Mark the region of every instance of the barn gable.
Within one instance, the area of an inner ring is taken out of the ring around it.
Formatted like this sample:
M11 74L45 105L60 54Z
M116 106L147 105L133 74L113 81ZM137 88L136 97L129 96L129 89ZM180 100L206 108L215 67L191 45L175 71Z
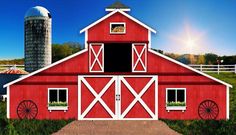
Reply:
M137 19L131 16L125 12L119 9L115 9L115 10L111 12L105 16L101 18L93 23L89 25L80 31L80 33L82 33L91 28L92 27L93 27L102 21L106 19L116 13L119 13L125 16L130 19L139 24L145 28L149 30L154 33L156 33L156 31L150 27L143 23Z

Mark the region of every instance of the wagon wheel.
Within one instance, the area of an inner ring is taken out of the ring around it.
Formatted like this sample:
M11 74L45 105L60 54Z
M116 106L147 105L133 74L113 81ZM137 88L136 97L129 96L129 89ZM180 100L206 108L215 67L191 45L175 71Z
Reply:
M37 106L33 101L29 100L24 100L21 102L20 103L17 108L17 114L20 119L33 119L37 116L38 110Z
M199 115L201 119L216 119L219 113L219 109L218 106L214 101L210 100L203 100L205 101L201 102L198 108L198 115Z

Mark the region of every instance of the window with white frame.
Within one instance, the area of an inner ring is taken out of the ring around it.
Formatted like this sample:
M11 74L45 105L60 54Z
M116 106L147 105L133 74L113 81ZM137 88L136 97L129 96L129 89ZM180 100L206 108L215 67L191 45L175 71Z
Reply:
M114 22L110 23L110 33L113 34L125 34L126 32L126 24L123 22Z
M166 105L169 106L186 106L186 88L167 88L166 91Z
M51 107L58 107L56 106L64 107L68 106L68 89L66 88L49 88L48 91L48 106Z

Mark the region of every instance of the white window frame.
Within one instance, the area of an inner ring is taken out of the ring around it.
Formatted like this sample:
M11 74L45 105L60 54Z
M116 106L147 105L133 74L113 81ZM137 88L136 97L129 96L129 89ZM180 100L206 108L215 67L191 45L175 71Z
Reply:
M124 22L111 22L110 25L110 34L126 34L126 23ZM123 24L124 26L124 32L112 32L111 29L113 24Z
M186 88L166 88L166 110L169 112L171 110L175 111L182 110L183 113L185 111L187 107L186 104L187 104L186 99ZM185 106L167 106L168 100L168 90L175 90L175 103L177 100L177 91L180 90L184 90L184 98Z
M52 110L58 111L63 110L65 113L68 109L68 88L48 88L48 103L49 105L50 99L50 94L49 96L50 90L55 90L59 91L62 90L66 90L66 98L67 106L50 106L48 105L48 109L51 113ZM57 100L59 100L59 92L57 92Z

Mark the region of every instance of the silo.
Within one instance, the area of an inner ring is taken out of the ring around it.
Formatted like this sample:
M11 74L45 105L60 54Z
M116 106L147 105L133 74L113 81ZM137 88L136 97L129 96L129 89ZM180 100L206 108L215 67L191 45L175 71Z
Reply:
M39 69L51 64L51 25L52 21L51 16L48 10L43 7L39 6L36 6L31 8L26 12L24 20L24 32L25 40L24 38L25 48L25 70L29 72L32 72Z

